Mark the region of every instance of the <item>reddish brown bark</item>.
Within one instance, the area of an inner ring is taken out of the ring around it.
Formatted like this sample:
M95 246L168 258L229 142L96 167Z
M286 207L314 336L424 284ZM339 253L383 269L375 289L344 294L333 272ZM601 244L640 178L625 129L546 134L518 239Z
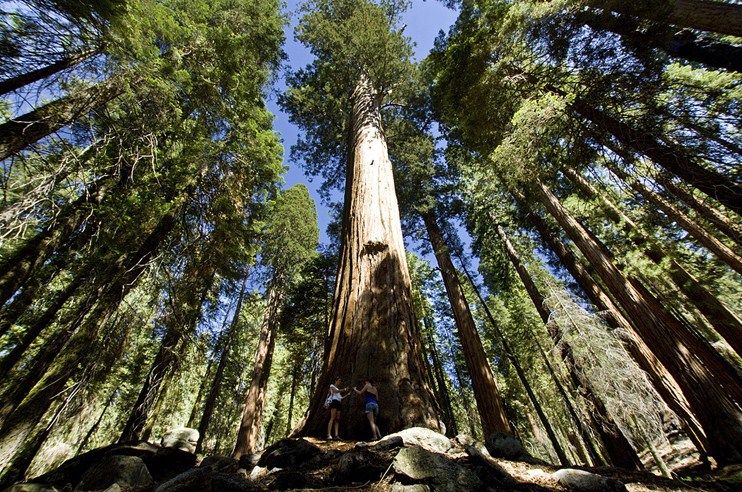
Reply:
M360 81L353 94L352 100L341 253L333 309L333 316L327 338L323 373L319 379L307 416L299 432L303 435L324 436L329 415L322 405L330 384L336 376L343 377L348 384L360 384L365 377L373 377L377 382L381 411L378 422L383 434L414 426L421 426L438 429L439 421L424 362L413 309L409 271L407 266L391 165L388 156L377 94L367 81ZM354 407L352 411L346 412L341 420L341 436L362 438L366 426L364 413ZM345 404L347 411L356 397L351 396Z

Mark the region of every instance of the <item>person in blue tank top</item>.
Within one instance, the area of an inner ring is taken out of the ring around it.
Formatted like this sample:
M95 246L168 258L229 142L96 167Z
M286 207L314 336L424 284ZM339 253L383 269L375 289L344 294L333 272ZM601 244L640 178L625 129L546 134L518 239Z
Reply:
M381 439L381 434L376 423L376 419L379 413L378 395L378 391L372 378L367 378L362 389L353 388L356 393L364 395L365 406L365 412L370 424L373 436L373 440L377 440Z

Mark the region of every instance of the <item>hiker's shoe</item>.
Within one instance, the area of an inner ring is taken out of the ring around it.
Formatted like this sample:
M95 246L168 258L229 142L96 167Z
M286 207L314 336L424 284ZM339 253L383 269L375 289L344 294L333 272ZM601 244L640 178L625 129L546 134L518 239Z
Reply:
M326 438L326 440L330 441L334 439L333 438L331 435L328 435Z

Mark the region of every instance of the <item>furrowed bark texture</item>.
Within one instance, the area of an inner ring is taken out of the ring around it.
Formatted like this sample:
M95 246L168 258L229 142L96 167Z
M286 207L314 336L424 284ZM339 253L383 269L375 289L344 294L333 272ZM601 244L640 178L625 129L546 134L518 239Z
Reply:
M738 378L717 354L664 312L662 306L635 283L623 276L613 263L601 244L597 243L563 207L557 198L543 184L538 183L538 192L543 204L570 236L615 295L637 329L640 336L677 381L707 436L711 455L721 464L742 462L742 413L738 404L740 391Z
M412 305L411 284L405 253L392 171L381 122L379 102L369 84L362 79L353 93L343 224L343 237L333 310L333 318L329 328L325 353L324 368L300 434L325 436L330 411L323 409L323 401L336 375L344 379L343 385L360 385L365 377L375 378L378 387L381 412L378 421L383 435L417 425L439 430L436 407L421 352L420 340ZM340 422L340 435L348 438L363 437L367 424L360 398L354 395L343 400L345 414Z
M485 436L498 432L512 433L505 410L503 401L497 386L469 307L440 229L431 211L422 215L428 234L444 283L458 330L464 356L472 381L473 389Z

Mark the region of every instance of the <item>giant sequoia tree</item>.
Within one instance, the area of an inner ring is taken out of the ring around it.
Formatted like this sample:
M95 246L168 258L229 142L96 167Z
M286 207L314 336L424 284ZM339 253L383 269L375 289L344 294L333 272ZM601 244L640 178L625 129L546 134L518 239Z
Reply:
M301 433L318 435L323 432L327 416L321 409L325 391L337 375L352 384L359 384L366 376L378 380L383 411L379 422L384 433L416 425L438 428L439 423L421 351L421 343L413 310L409 274L405 256L397 201L382 119L383 105L392 101L392 93L403 85L410 72L410 46L397 25L402 2L334 1L320 0L308 3L309 10L299 23L298 38L309 46L316 58L311 65L293 74L284 104L291 116L306 132L295 153L304 157L310 172L322 172L333 185L346 173L341 254L333 310L325 351L324 371L319 382ZM364 429L361 412L354 412L344 420L342 434L352 438Z

